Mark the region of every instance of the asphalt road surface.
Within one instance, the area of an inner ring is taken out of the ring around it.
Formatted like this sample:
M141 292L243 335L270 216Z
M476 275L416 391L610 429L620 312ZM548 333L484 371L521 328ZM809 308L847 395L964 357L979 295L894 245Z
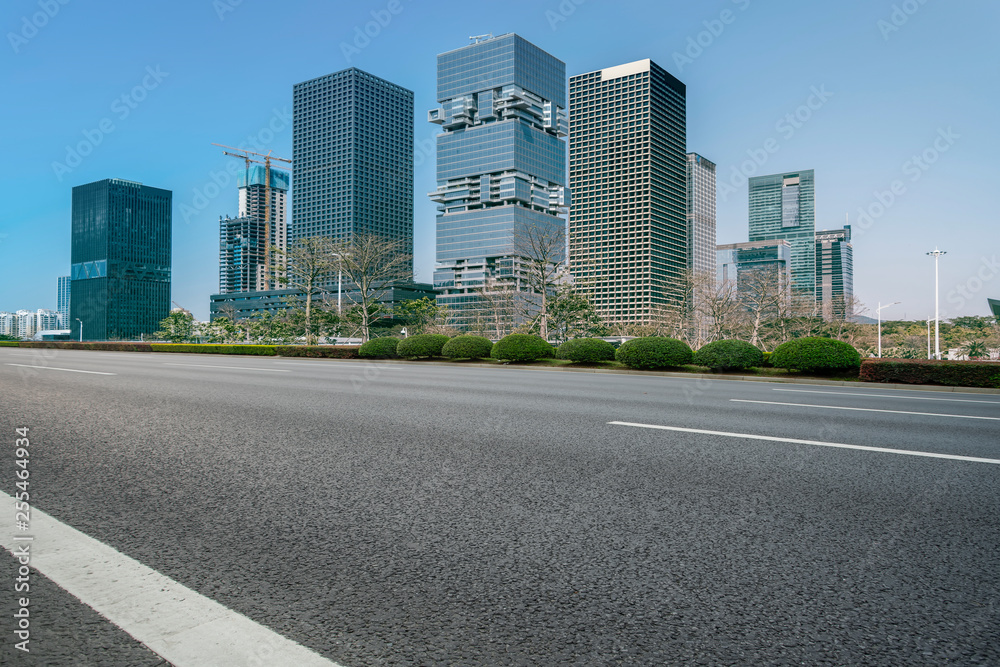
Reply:
M1000 665L1000 395L607 374L324 360L0 349L0 403L3 415L0 491L16 493L15 427L30 427L32 506L206 597L341 665ZM37 573L30 656L12 649L14 592L2 596L3 664L156 665L160 658ZM1 589L12 592L17 563L8 554L0 560Z

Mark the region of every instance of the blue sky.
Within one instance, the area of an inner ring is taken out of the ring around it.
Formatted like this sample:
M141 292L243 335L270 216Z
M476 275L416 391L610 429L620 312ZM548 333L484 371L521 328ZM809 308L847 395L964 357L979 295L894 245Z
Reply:
M199 0L88 3L81 0L7 0L0 9L0 90L4 129L0 143L0 311L56 307L56 277L69 274L71 187L110 177L139 181L174 192L172 298L205 320L210 296L218 290L218 217L237 213L235 185L221 186L228 160L212 142L253 148L253 142L291 158L292 84L354 65L415 91L415 262L418 279L429 282L434 262L434 207L425 195L435 188L432 140L437 127L425 121L434 100L436 54L466 45L471 34L516 32L566 62L568 76L649 57L688 84L688 148L719 164L718 243L747 241L747 175L815 168L818 228L841 227L848 213L855 230L855 292L873 312L877 302L903 302L882 312L886 318L933 316L933 261L925 252L941 247L941 317L988 313L986 297L1000 298L1000 252L997 229L1000 84L999 5L995 0L842 0L836 3L783 0L532 0L462 4L416 0L311 1ZM382 19L374 37L357 39L368 23Z

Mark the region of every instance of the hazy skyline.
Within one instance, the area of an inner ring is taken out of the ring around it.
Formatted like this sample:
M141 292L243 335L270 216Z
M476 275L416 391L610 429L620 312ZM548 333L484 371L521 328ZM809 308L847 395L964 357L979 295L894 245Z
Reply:
M182 0L168 4L109 2L98 8L68 0L16 0L0 7L5 156L0 171L5 206L0 221L0 310L56 308L56 277L69 274L71 188L110 177L174 191L172 299L207 320L210 294L218 291L218 217L237 214L236 160L223 155L215 142L291 157L292 84L354 66L415 91L415 266L418 280L430 282L434 264L435 208L426 195L436 188L434 142L438 127L426 122L426 111L435 107L436 55L469 44L469 35L515 32L567 63L570 76L649 57L688 85L688 149L718 164L718 243L747 241L747 176L815 169L817 230L843 227L846 213L854 230L855 292L873 314L877 302L902 302L882 312L885 319L933 317L934 261L924 253L941 247L941 316L988 315L987 297L1000 298L1000 274L995 239L994 157L1000 148L994 122L1000 96L1000 54L994 37L1000 6L984 0L955 5L927 0L848 0L837 4L750 0L604 2L600 0L509 1L500 5L470 5L457 11L447 5L399 0L267 4L246 0Z

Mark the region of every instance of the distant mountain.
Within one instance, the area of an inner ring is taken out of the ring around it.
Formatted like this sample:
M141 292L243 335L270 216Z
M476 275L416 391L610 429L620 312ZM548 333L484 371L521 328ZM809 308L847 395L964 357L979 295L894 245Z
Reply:
M866 324L876 324L878 320L877 319L862 315L856 315L851 318L851 321L855 323Z

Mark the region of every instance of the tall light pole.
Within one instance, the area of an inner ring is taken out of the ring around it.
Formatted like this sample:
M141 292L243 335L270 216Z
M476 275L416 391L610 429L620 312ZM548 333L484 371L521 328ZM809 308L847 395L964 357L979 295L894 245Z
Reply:
M946 251L941 251L936 247L934 251L925 254L935 257L935 349L935 359L941 360L939 328L939 256L946 254Z
M879 304L877 308L878 328L878 358L882 358L882 344L881 321L881 310L890 306L898 304L902 302L893 302L888 304L884 305Z
M83 329L82 320L79 318L75 318L78 323L79 321L80 325L80 342L83 343L82 339Z

